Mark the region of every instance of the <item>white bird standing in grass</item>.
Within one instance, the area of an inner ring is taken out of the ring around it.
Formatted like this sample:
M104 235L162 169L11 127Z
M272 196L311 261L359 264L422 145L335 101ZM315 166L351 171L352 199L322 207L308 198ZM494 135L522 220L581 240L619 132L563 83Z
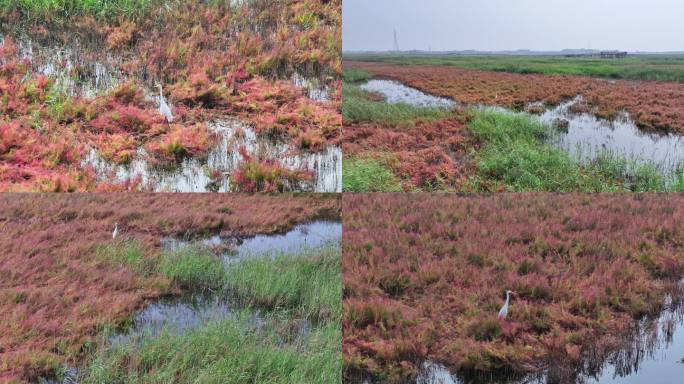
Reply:
M162 86L159 82L157 85L159 88L159 110L160 114L164 116L166 120L169 124L173 122L173 116L171 110L169 106L164 99Z
M115 223L115 227L112 233L112 239L116 239L116 238L118 234L118 223Z
M507 317L509 304L510 300L510 295L512 292L511 290L507 290L506 293L506 300L499 312L498 317L501 321Z

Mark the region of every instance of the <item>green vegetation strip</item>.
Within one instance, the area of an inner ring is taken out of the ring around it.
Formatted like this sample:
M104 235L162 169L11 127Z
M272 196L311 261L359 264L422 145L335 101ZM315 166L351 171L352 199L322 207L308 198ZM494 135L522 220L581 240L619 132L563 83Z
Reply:
M127 265L141 274L161 273L181 286L199 288L225 289L227 294L235 295L247 305L229 318L219 319L179 335L171 331L114 346L106 344L97 350L85 369L81 382L86 383L257 383L322 383L340 382L342 373L341 328L342 304L340 245L336 243L313 249L304 249L298 253L267 255L245 259L225 267L223 261L202 248L191 248L162 253L160 258L148 261L136 241L123 241L114 245L101 248L99 254L114 263ZM312 324L309 332L290 341L295 325L306 320ZM264 310L262 324L254 324L252 312L255 308Z
M498 72L529 73L552 75L580 75L601 78L637 80L649 80L679 82L684 82L684 55L666 55L641 55L618 59L577 58L558 56L474 56L442 55L438 56L430 55L404 56L400 55L348 55L344 57L359 60L375 61L405 65L430 65L453 66L464 68Z
M399 192L403 191L400 180L394 174L391 169L378 159L367 158L344 159L343 168L343 192Z
M30 18L64 18L87 15L102 19L106 19L121 16L132 18L143 16L148 9L154 5L164 5L169 6L175 2L170 0L0 0L0 10L5 12L18 11Z

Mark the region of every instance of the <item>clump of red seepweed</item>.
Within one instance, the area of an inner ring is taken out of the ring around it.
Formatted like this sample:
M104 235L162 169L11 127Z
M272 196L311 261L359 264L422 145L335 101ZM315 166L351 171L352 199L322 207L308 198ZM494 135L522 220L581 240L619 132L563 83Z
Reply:
M374 158L382 158L399 178L408 180L413 187L427 189L439 188L446 189L458 189L465 179L470 164L469 155L466 149L468 145L475 145L467 138L466 117L462 112L454 111L453 117L436 121L416 121L398 124L380 123L346 124L343 133L343 151L347 157Z
M146 145L146 149L151 156L153 161L159 165L163 165L167 166L175 164L181 160L189 157L193 158L205 156L209 149L213 143L213 137L209 132L205 124L200 123L190 126L182 126L174 124L169 132L150 142Z
M281 192L298 190L300 185L304 183L310 183L313 179L313 172L306 170L295 170L289 169L280 164L278 160L272 159L263 160L252 157L244 146L240 146L239 151L243 159L243 163L236 169L230 177L231 182L234 189L239 192Z
M608 351L619 334L628 332L635 318L659 311L666 295L684 273L684 257L680 256L684 232L678 225L684 218L682 197L655 195L593 195L504 194L491 197L421 196L394 194L343 196L344 226L343 272L345 317L343 346L348 377L360 373L389 377L389 382L401 382L414 375L423 360L430 359L444 364L454 371L495 372L501 370L535 372L543 369L550 360L575 364L586 350ZM515 291L506 322L495 319L508 288ZM413 354L402 354L410 344Z

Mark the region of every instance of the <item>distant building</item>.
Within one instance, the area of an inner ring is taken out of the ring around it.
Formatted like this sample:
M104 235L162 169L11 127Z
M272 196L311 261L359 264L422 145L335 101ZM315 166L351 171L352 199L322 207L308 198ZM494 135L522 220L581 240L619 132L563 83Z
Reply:
M576 53L563 55L568 58L581 57L597 57L605 59L623 58L628 56L628 52L624 51L620 51L614 50L616 51L602 51L598 52Z
M627 57L628 53L624 51L601 51L600 53L600 57L603 58L622 58Z

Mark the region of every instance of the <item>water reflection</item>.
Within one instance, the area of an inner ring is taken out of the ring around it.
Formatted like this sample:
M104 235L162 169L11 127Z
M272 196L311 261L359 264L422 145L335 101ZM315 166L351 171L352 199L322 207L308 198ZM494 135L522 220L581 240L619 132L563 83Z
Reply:
M365 91L379 93L383 95L387 103L394 104L403 103L420 107L435 107L450 108L455 106L456 104L453 100L429 95L417 89L406 86L399 82L391 80L381 80L373 79L359 87Z
M30 61L30 70L34 73L45 75L53 79L57 90L61 93L70 96L76 96L89 98L106 92L116 87L124 78L124 74L118 69L122 63L122 58L106 53L99 49L86 49L77 38L68 46L61 46L53 42L48 45L43 44L23 34L13 38L17 46L20 57ZM4 38L0 33L0 39L4 42Z
M590 161L605 153L610 153L630 159L652 163L664 171L674 171L684 163L684 137L676 134L661 134L653 132L646 132L639 129L626 113L622 113L614 120L601 119L589 113L572 113L572 107L581 102L583 97L579 96L552 108L547 109L539 116L540 122L560 128L554 144L582 161Z
M194 245L199 245L206 248L223 250L218 253L229 263L249 257L261 257L294 253L308 249L314 249L329 243L341 241L342 233L342 226L340 222L321 220L305 224L301 224L282 234L258 235L243 239L232 237L222 237L217 235L202 239L191 239L165 238L161 240L162 248L169 250L175 250Z

